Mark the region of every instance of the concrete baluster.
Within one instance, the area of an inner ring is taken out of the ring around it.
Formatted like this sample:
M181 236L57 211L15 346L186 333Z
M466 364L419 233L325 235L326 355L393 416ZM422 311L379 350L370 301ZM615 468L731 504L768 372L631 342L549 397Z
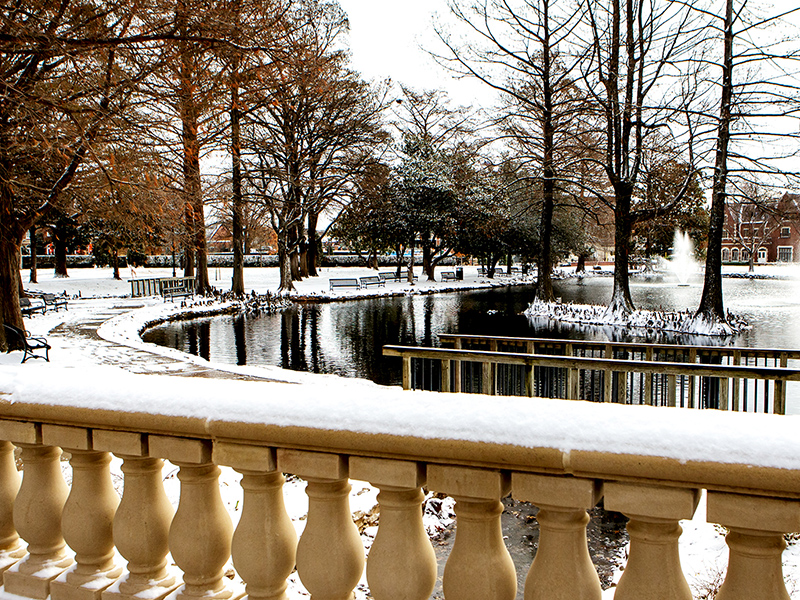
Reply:
M124 491L113 521L113 536L118 551L127 561L126 571L116 586L103 591L102 600L141 600L144 596L150 600L161 600L179 585L175 577L167 568L168 534L174 510L165 493L162 479L163 459L148 457L147 437L139 433L106 431L93 431L94 449L113 450L123 459Z
M729 561L726 577L716 596L717 600L742 600L756 598L760 600L790 600L784 581L782 569L782 553L786 545L782 534L800 531L800 501L708 491L707 503L707 521L726 526L729 530L726 540L729 547Z
M627 528L630 538L630 552L626 568L617 586L614 600L639 600L643 598L657 598L665 600L692 600L692 593L682 571L679 555L679 538L682 531L678 520L693 518L700 496L700 490L662 487L614 482L607 482L605 486L605 508L622 513L630 518Z
M232 550L234 566L246 585L247 596L252 599L275 600L289 600L286 591L288 578L295 566L296 558L297 535L285 508L283 496L284 476L278 470L274 449L216 442L214 446L214 461L234 468L242 474L243 506L240 520L233 537Z
M169 547L174 561L183 572L184 585L178 589L175 596L176 600L201 596L206 600L224 600L233 596L233 592L226 582L223 570L230 556L233 527L220 495L219 486L220 469L211 461L211 444L205 441L161 436L149 436L150 455L168 459L180 468L178 475L181 485L180 500L169 530Z
M427 469L427 481L429 489L448 494L456 499L455 511L457 519L456 538L444 570L443 591L447 600L513 600L516 595L517 585L515 569L509 553L503 542L500 519L503 509L501 500L509 491L509 481L501 472L460 467L429 465Z
M297 547L297 570L302 583L310 593L312 600L351 600L354 596L353 591L364 571L364 549L356 526L353 521L349 503L348 465L345 459L339 455L280 449L277 454L280 471L293 473L308 481L306 490L309 500L307 523Z
M60 462L61 452L59 448L36 444L16 443L22 448L23 478L13 509L15 527L21 538L28 542L28 556L4 574L5 592L40 600L44 600L50 593L50 583L72 564L72 558L67 552L61 530L61 514L68 495L68 489L62 475Z
M109 466L111 458L109 453L94 451L91 432L87 428L42 425L42 442L51 446L59 446L69 452L72 471L72 485L62 513L61 528L65 541L74 552L76 564L66 571L65 576L51 583L51 600L99 600L103 590L112 584L122 572L121 566L115 564L112 522L120 499L112 485Z
M21 543L13 521L13 505L20 486L20 477L16 467L14 456L14 446L6 441L0 441L0 579L4 572L26 554L25 546Z
M350 476L355 479L366 480L381 490L378 496L380 511L378 532L372 545L367 560L367 578L372 596L377 600L427 600L431 596L436 582L437 570L436 557L423 524L421 505L424 499L421 487L425 482L424 470L415 462L352 457L349 462Z
M586 533L586 527L589 521L587 510L595 506L602 495L602 486L594 480L569 477L546 476L522 473L513 473L512 478L513 495L516 499L530 502L538 506L539 538L537 553L526 578L524 599L531 600L599 600L602 593L599 578L589 555Z

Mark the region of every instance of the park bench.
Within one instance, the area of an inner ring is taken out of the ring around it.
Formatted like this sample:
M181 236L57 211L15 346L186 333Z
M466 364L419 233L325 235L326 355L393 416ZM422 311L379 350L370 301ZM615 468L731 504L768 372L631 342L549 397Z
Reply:
M49 350L51 347L43 337L31 337L29 333L14 326L4 323L3 326L8 341L15 338L23 347L24 354L23 355L22 364L31 358L43 358L49 363ZM36 354L36 350L44 349L45 355ZM9 348L13 345L9 343ZM12 351L8 349L7 353Z
M24 315L31 315L37 312L44 314L46 311L46 305L43 299L38 298L20 297L19 301L21 313Z
M393 272L379 272L378 275L379 278L385 281L398 281L397 273Z
M330 292L337 288L351 288L360 289L360 284L357 278L334 278L329 281L330 288Z
M176 297L194 296L193 280L186 278L182 278L173 281L171 280L163 280L161 286L161 294L164 299L168 298L172 301Z
M360 278L360 286L366 288L372 286L385 287L385 280L378 276L367 276Z
M67 298L50 293L40 293L35 295L45 303L45 310L54 310L59 311L62 306L67 311L68 302Z
M442 282L449 281L455 281L457 280L455 271L444 271L442 272L441 273L441 280Z

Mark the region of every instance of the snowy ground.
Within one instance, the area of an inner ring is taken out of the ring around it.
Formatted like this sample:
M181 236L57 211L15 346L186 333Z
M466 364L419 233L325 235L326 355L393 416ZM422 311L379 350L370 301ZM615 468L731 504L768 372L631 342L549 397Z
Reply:
M111 379L115 368L135 372L233 378L259 378L283 381L319 381L322 376L290 372L274 367L241 367L212 365L200 358L142 342L138 334L147 323L166 318L182 309L181 302L169 303L156 298L130 298L129 271L123 272L124 281L113 281L108 269L72 269L68 279L54 279L48 270L39 272L39 284L26 285L28 289L68 294L71 298L68 311L51 312L26 319L26 327L34 335L47 335L51 346L52 365L70 368L105 366ZM699 598L705 581L717 580L727 561L727 550L722 536L714 526L705 522L704 501L693 519L683 523L680 551L684 571ZM462 288L506 285L508 280L493 281L477 275L477 267L465 267L465 280L461 282L419 282L413 286L406 283L389 283L386 288L372 288L366 292L343 291L328 293L328 280L332 277L356 277L373 275L374 271L356 268L321 269L320 277L297 283L298 295L339 300L363 293L370 295L424 293ZM287 508L300 534L304 525L307 502L302 481L292 478L285 487ZM258 293L275 292L278 286L278 274L275 268L252 268L245 271L245 287ZM235 524L241 507L241 493L236 472L225 469L219 486ZM353 512L368 515L375 510L377 490L362 482L353 482L351 505ZM793 598L800 598L795 581L800 581L800 550L795 543L784 555L786 575ZM426 515L426 523L431 533L448 525L452 516L450 503L439 515ZM173 504L177 505L179 490L175 467L169 464L165 469L165 485ZM222 290L230 288L231 270L223 268L210 271L212 285ZM136 269L135 277L171 277L171 269ZM26 368L19 366L20 353L0 355L2 369ZM370 546L376 527L367 520L362 535L366 549ZM307 594L293 575L291 597L303 597ZM785 276L789 272L782 268L759 267L758 271ZM192 310L218 310L219 306L195 305ZM115 462L115 477L121 490L120 466ZM613 598L613 587L604 593L604 598ZM368 598L363 589L356 594L359 599ZM27 272L22 272L23 281L27 281Z

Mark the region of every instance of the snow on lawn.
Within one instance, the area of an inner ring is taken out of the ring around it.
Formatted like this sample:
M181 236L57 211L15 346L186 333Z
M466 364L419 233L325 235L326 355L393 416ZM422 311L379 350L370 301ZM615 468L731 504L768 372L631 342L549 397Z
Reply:
M270 399L267 388L284 396L285 384L273 384L161 377L137 377L112 367L96 367L96 359L84 351L83 340L66 336L53 354L53 363L30 362L20 368L20 353L0 355L0 390L12 392L12 399L34 398L44 402L177 414L202 414L208 417L284 423L299 422L318 427L402 433L424 437L441 437L552 446L565 450L576 448L670 456L685 460L715 457L734 462L800 469L800 440L796 440L797 418L643 407L592 406L585 403L539 400L533 402L496 398L488 408L484 398L460 396L457 403L440 395L400 392L362 381L284 371L275 367L224 367L258 377L308 384L292 388L291 407ZM129 281L113 281L109 269L73 269L69 279L57 279L45 271L39 271L39 284L26 284L29 289L70 295L69 311L52 312L25 319L27 330L42 336L61 326L90 318L109 319L98 331L107 341L215 368L199 358L143 343L138 334L148 322L169 318L186 308L155 298L124 298L130 294ZM703 584L723 573L728 556L723 537L713 524L706 523L704 499L692 521L682 521L681 561L690 583L698 596ZM475 267L466 267L464 283L395 283L366 291L369 295L419 293L449 289L507 284L478 277ZM320 277L297 283L298 295L344 300L354 291L328 292L329 278L375 275L373 270L354 268L321 269ZM290 477L285 487L286 507L299 533L303 529L307 507L303 481ZM238 473L224 468L219 487L233 522L237 522L242 507ZM245 288L261 294L278 290L278 271L273 268L250 268L245 271ZM377 490L360 482L352 482L351 509L368 515L375 507ZM792 597L800 599L795 582L800 580L800 544L792 544L784 554L784 566ZM452 501L439 516L426 511L425 523L431 533L446 527L451 517ZM175 466L166 463L165 488L175 507L180 495ZM210 269L212 286L229 289L231 269ZM219 390L229 391L233 385L242 401L223 409L218 406ZM136 269L136 277L169 277L172 269ZM291 598L307 596L294 574L290 586ZM366 526L362 536L368 549L376 527ZM118 390L142 388L135 401ZM122 479L118 461L114 461L114 476L120 491ZM782 276L787 270L758 267L758 271L773 271ZM190 310L219 310L197 304ZM368 598L363 589L356 592L359 600ZM614 598L612 587L602 597ZM46 383L59 380L58 389ZM190 402L174 401L197 396ZM507 414L516 415L509 424ZM383 402L374 402L378 393Z

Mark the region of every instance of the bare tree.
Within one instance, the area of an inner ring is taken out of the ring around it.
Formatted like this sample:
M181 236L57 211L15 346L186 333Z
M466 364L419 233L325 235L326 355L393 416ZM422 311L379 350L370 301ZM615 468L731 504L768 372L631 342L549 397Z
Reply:
M347 67L341 39L347 30L347 18L337 5L313 0L298 3L282 17L282 29L287 34L276 42L268 60L258 67L254 79L258 87L246 93L256 99L243 124L245 135L243 158L250 199L262 202L270 211L273 227L278 237L278 251L281 268L281 290L293 289L292 281L313 273L314 255L309 259L307 249L311 246L316 250L316 224L320 214L333 203L343 203L355 188L353 174L368 165L371 149L386 143L386 136L379 128L384 99Z
M685 97L680 93L682 80L688 75L681 66L702 37L703 31L692 12L679 3L668 0L612 0L608 5L585 1L585 45L590 51L582 65L584 84L600 126L595 136L604 150L600 161L612 190L611 196L604 196L602 191L596 195L614 211L615 247L614 287L608 310L613 315L629 313L633 309L628 276L631 233L637 221L652 217L652 212L637 212L635 194L647 155L665 147L647 142L655 134L669 140L672 126L686 113ZM691 167L675 198L661 209L667 211L678 203L689 188L695 169L691 152L685 160Z
M571 171L570 161L566 156L566 149L574 146L573 136L576 122L584 105L579 99L574 81L577 76L578 57L568 55L574 44L572 38L580 16L580 6L565 7L565 3L554 0L483 0L470 4L454 1L450 5L456 20L472 34L469 44L459 44L440 28L439 35L447 47L448 55L439 57L457 71L474 76L502 94L505 100L505 109L499 124L517 150L518 159L525 160L527 176L535 176L541 187L541 203L539 212L536 298L545 301L554 301L551 276L553 255L552 248L553 217L558 193L565 185L566 174ZM518 207L518 212L533 210L533 205Z
M697 320L722 331L729 331L723 300L721 270L726 201L733 188L741 188L744 181L757 179L779 189L783 185L797 185L799 173L786 160L797 156L797 110L800 89L793 74L799 57L796 34L787 35L787 19L800 11L797 7L762 15L749 8L746 1L725 0L723 12L693 8L708 19L708 29L713 31L722 50L715 62L720 74L713 82L719 90L718 112L716 116L713 175L708 242L703 292L696 316Z
M152 49L153 41L173 34L171 23L157 19L141 20L136 18L143 5L115 1L93 6L70 0L55 2L41 0L20 3L2 12L0 26L4 34L0 43L0 231L0 321L23 327L18 298L20 291L19 256L22 239L31 226L62 203L64 194L85 161L93 158L93 145L102 137L103 127L125 110L134 88L159 62L162 56Z

